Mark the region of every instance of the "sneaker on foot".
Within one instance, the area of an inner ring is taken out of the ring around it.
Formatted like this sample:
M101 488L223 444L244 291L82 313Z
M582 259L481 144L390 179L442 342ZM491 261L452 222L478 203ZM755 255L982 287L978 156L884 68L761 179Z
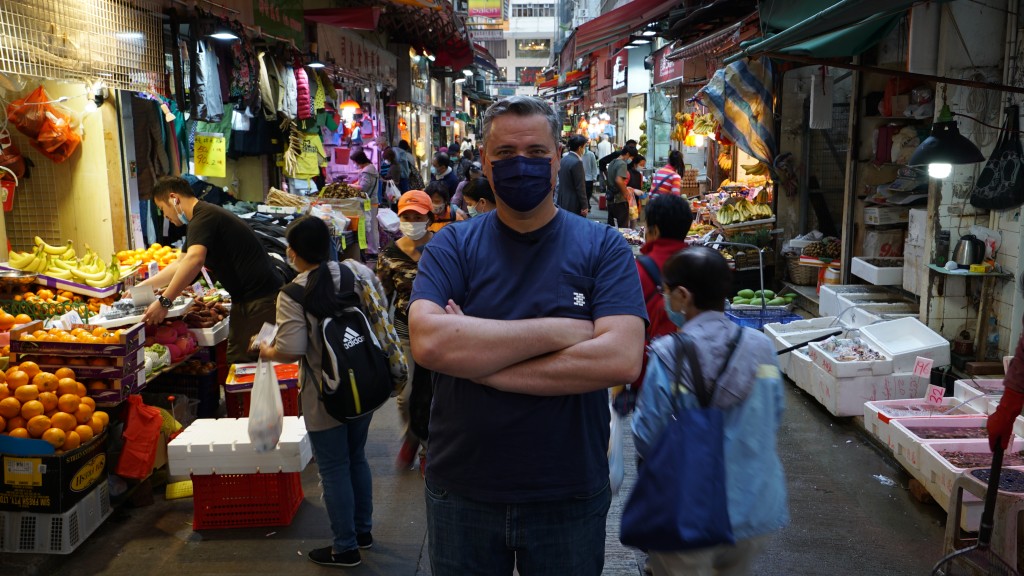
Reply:
M416 443L406 440L403 443L396 459L396 467L400 470L407 470L412 468L416 453L418 447Z
M313 550L308 553L309 560L320 565L331 566L352 567L357 566L362 562L358 548L337 554L333 553L331 545L323 548Z
M368 549L372 547L373 543L373 538L371 533L368 532L363 534L357 534L356 536L357 544L360 549Z

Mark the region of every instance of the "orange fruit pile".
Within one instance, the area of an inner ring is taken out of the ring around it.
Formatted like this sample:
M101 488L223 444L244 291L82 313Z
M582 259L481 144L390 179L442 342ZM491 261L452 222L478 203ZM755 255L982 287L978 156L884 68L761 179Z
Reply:
M32 323L32 318L24 314L12 315L0 308L0 331L7 331L16 325Z
M31 341L65 343L108 344L118 344L123 330L119 329L111 332L101 327L95 327L91 331L84 328L76 328L68 332L61 329L53 328L48 331L40 329L28 334L20 334L19 341Z
M116 255L122 267L129 267L138 263L147 264L154 261L158 263L160 269L164 269L166 266L175 261L180 257L181 253L180 249L173 248L169 246L164 246L158 243L155 243L145 250L127 250L119 252Z
M56 373L42 372L34 362L28 361L8 369L6 373L0 375L0 433L19 438L35 438L45 440L62 452L73 450L86 443L104 430L109 423L108 413L96 409L95 401L87 395L86 386L75 379L75 373L70 368L60 368Z

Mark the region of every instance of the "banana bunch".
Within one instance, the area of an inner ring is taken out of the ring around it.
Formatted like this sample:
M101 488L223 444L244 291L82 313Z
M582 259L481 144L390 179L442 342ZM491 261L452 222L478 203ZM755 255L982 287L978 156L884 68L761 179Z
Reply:
M744 170L747 175L760 176L768 176L769 174L768 166L766 164L759 162L751 165L740 165Z
M739 223L751 220L756 220L769 218L773 215L770 207L764 204L755 204L745 199L741 199L734 203L728 203L722 206L718 211L716 215L718 222L722 225L727 225Z
M64 246L51 246L37 236L34 240L35 246L32 252L9 252L8 265L21 271L31 272L78 283L82 283L95 288L103 288L115 285L120 279L122 270L115 255L109 265L87 246L87 251L85 257L77 258L71 241Z
M705 135L714 134L717 124L712 113L706 113L708 114L696 115L693 121L693 132L696 134Z

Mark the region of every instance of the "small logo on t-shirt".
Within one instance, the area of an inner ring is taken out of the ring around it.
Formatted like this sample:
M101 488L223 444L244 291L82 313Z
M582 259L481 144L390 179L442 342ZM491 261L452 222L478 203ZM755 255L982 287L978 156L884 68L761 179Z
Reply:
M354 331L350 328L346 328L343 343L346 350L350 349L350 348L359 344L363 343L365 339L359 334Z
M574 305L578 307L584 307L586 304L586 298L583 293L575 292L573 294Z

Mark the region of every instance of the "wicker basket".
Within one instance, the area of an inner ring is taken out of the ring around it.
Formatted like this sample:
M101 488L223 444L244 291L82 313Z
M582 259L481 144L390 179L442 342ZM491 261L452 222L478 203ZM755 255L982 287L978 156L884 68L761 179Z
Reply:
M807 286L816 285L818 280L819 268L811 266L805 266L800 264L800 255L788 254L786 257L787 267L789 274L790 280L794 285Z

